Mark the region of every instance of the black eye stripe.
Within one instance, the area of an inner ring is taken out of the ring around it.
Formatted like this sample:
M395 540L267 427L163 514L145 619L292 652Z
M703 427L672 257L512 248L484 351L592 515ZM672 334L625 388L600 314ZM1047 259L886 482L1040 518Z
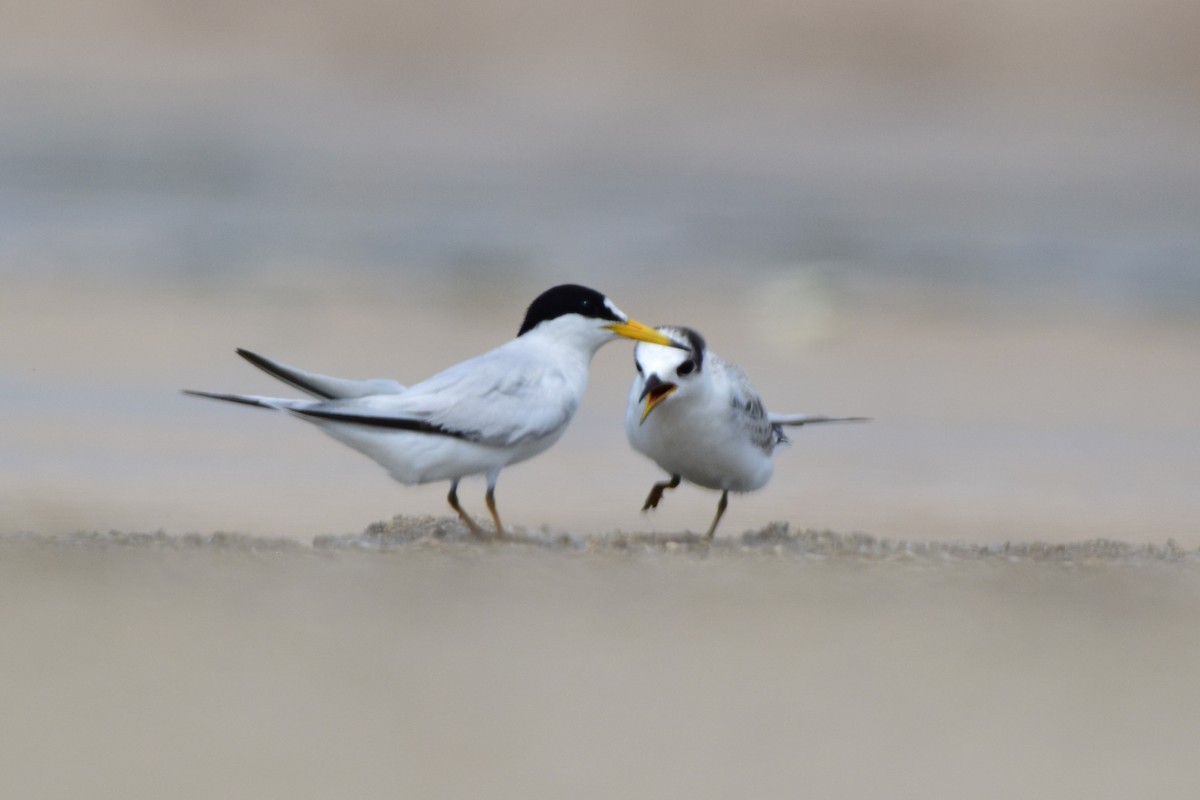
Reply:
M687 374L693 371L703 371L705 362L706 343L703 337L695 330L684 326L664 326L658 330L669 330L668 334L681 343L686 341L691 356L685 363L691 365L685 368L681 364L677 374Z

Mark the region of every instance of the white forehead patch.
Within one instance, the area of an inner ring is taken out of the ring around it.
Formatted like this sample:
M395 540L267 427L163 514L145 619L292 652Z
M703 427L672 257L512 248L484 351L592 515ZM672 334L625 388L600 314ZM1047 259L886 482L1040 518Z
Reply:
M644 371L661 375L674 372L681 363L690 357L690 353L686 350L645 342L639 342L635 348L635 358L642 367Z
M609 311L620 319L623 320L628 320L628 316L621 311L613 304L611 300L605 297L604 304Z

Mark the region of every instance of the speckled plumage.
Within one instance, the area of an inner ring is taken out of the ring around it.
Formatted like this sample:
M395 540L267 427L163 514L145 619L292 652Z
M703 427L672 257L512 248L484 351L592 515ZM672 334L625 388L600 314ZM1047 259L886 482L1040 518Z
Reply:
M764 487L773 475L773 455L777 446L788 441L782 426L861 419L799 414L771 415L741 368L709 351L704 338L691 328L664 325L656 329L689 348L685 350L640 343L635 349L635 364L639 372L631 387L624 424L630 444L671 474L671 481L656 483L642 510L656 507L665 489L676 487L681 479L722 493L717 513L706 536L712 537L724 511L728 492L748 492Z

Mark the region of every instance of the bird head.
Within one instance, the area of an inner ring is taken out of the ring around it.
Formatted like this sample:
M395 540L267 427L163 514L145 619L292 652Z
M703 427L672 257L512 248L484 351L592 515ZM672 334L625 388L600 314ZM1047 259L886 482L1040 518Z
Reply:
M677 401L698 391L703 378L706 348L705 342L698 332L686 327L660 326L656 330L672 339L672 347L648 343L639 344L635 349L635 363L641 382L640 400L644 405L640 421L644 422L653 410L673 396Z
M600 292L583 286L568 284L554 287L542 293L530 305L517 337L536 331L546 331L559 338L576 338L593 350L617 336L671 348L683 346L666 335L630 318Z

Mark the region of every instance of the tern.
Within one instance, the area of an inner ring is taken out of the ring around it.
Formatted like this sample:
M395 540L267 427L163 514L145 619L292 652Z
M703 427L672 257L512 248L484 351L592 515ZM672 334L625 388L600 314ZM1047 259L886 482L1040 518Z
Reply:
M773 455L777 446L790 442L782 428L817 423L867 421L865 417L834 417L810 414L769 414L742 369L709 351L702 336L690 327L660 326L656 330L672 338L674 346L661 346L657 343L639 343L634 352L637 372L628 399L624 428L631 445L671 475L670 480L655 483L641 510L657 508L665 490L676 488L682 480L721 492L715 517L704 538L711 540L727 507L729 492L748 492L764 487L773 474Z
M462 477L480 474L487 476L486 503L499 537L506 535L494 499L498 475L505 466L532 458L550 448L564 433L585 391L591 359L601 346L620 337L670 347L682 347L665 335L628 317L600 292L580 285L560 285L543 292L530 304L516 338L485 353L455 365L411 387L386 379L358 380L338 378L305 371L238 348L237 353L252 364L316 399L294 399L185 390L186 394L289 412L376 461L396 480L407 485L449 480L448 502L474 535L485 536L484 530L460 506L456 490Z

